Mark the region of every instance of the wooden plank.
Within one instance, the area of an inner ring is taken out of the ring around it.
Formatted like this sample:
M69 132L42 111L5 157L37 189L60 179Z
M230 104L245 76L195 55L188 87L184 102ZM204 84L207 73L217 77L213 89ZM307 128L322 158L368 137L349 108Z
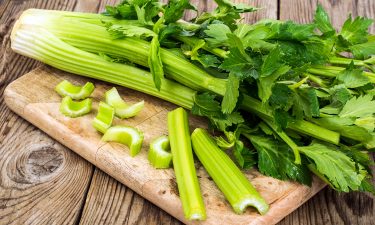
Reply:
M281 20L289 20L297 21L303 23L307 23L312 21L317 4L320 3L326 9L330 16L333 25L336 29L342 26L343 23L347 18L350 12L353 16L365 16L369 18L374 18L375 12L375 4L373 0L351 0L339 1L317 0L303 0L299 1L291 0L281 0L280 3L280 10L279 14ZM373 24L370 29L371 33L375 33L375 24Z
M96 168L93 178L81 219L80 224L84 225L97 224L136 224L159 225L177 225L182 223L177 220L156 206L151 203L105 173Z
M183 215L181 203L177 191L173 169L161 170L156 170L148 164L147 153L150 141L154 138L167 133L167 112L177 107L172 104L150 96L129 89L118 87L120 93L125 96L131 102L137 102L145 99L145 107L138 116L124 121L116 119L115 124L124 124L136 127L144 132L144 140L141 152L135 157L130 157L126 147L115 143L101 143L101 135L92 127L91 122L95 115L95 110L99 100L103 98L104 92L114 86L103 82L95 81L96 88L91 97L95 100L93 112L85 116L73 119L63 116L59 111L59 106L61 99L53 89L56 84L65 79L77 84L81 84L87 81L84 77L74 76L56 69L40 68L25 75L8 86L5 93L7 103L13 110L45 132L71 149L110 175L180 220L190 225L193 221L186 221ZM250 179L255 187L270 205L270 210L266 215L260 216L254 209L250 208L242 215L235 214L221 192L217 188L202 166L196 161L197 172L207 212L207 220L200 224L241 224L245 223L256 224L274 224L287 215L321 189L325 185L315 178L312 188L292 182L282 181L262 175L254 169L244 173ZM191 128L207 126L202 119L191 116L190 121Z
M326 188L279 223L282 225L289 225L296 224L313 225L336 224L374 224L375 218L375 198L369 194L363 193L358 193L340 194L328 188ZM357 1L349 0L342 1L304 0L299 1L291 0L282 0L280 3L280 19L285 20L289 19L303 23L307 23L311 22L318 2L322 4L329 14L335 28L341 27L350 12L355 16L359 15L371 18L375 18L375 3L371 0L361 0ZM371 32L375 33L375 24L371 28Z
M10 31L15 21L23 10L30 8L44 8L49 9L72 10L77 2L56 0L52 1L33 0L31 1L1 1L0 7L0 125L0 224L49 224L76 223L79 219L93 171L93 166L71 151L55 141L15 114L4 104L4 90L7 85L18 77L38 66L40 63L14 53L10 48Z

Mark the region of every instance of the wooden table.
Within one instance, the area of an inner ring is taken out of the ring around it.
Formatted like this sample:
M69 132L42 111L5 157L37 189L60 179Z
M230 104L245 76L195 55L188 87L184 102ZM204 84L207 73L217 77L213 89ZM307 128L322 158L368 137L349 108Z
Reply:
M103 11L105 4L115 4L117 0L0 0L0 136L0 224L63 224L159 224L181 224L181 223L128 188L107 175L24 120L13 113L5 106L2 94L6 86L15 79L42 64L14 53L10 48L10 34L13 24L23 10L30 8L38 8L92 12ZM340 194L326 188L297 210L279 223L282 224L375 224L375 198L365 193ZM318 0L242 0L250 4L266 8L258 12L246 15L246 20L253 21L263 18L291 19L301 22L310 22ZM333 0L331 1L320 1L330 14L335 26L341 26L346 16L351 11L354 17L358 15L375 18L375 2L371 0ZM200 11L213 9L214 5L211 0L194 0ZM375 26L371 26L371 31L375 34ZM187 18L193 17L188 14Z

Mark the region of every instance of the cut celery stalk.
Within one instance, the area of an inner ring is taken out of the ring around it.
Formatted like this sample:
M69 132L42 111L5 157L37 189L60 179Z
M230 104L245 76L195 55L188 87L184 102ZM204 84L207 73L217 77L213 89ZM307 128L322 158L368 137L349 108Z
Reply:
M54 11L46 11L49 13L40 13L40 10L35 11L31 10L26 10L18 20L21 25L43 27L67 43L90 52L98 52L120 56L143 66L148 66L148 58L150 50L150 43L139 39L129 38L118 40L113 40L107 31L103 23L98 18L98 23L93 22L95 15L87 15L89 22L83 21L84 14L78 14L76 19L73 12L68 12L66 18L62 12L57 13ZM217 94L224 95L225 91L225 80L213 77L208 74L203 70L198 67L193 65L185 59L176 56L175 54L164 49L160 49L161 58L165 71L169 71L169 77L194 89L203 91L207 89ZM186 76L186 67L189 66L188 76ZM112 23L118 23L115 19Z
M168 129L174 169L176 177L179 192L185 216L188 220L206 220L206 213L196 173L191 145L190 133L189 132L188 117L186 111L182 108L178 108L168 113Z
M154 86L152 77L150 73L134 67L118 63L109 62L97 55L80 50L65 43L43 28L31 26L24 26L18 23L13 30L12 37L12 49L16 52L29 57L33 58L60 69L77 74L109 82L120 85L149 94L187 108L193 107L193 100L196 93L194 90L167 79L162 79L162 84L159 92Z
M268 210L269 206L244 175L241 171L229 157L229 156L218 147L215 142L204 129L198 128L193 132L191 137L194 151L203 165L218 187L223 193L237 214L243 213L247 206L254 206L263 216Z
M74 118L77 117L84 115L90 112L92 107L92 100L89 98L86 99L81 101L73 101L71 97L69 96L67 96L63 98L61 103L60 106L60 111L63 115Z
M104 102L100 102L99 104L98 111L97 115L92 122L93 127L97 130L102 133L104 133L108 130L107 129L111 127L113 119L114 119L114 108Z
M141 101L135 104L129 106L121 97L115 87L112 88L105 93L105 99L107 103L115 109L115 115L121 119L133 117L135 116L143 109L144 105L144 101Z
M55 91L62 97L69 96L73 99L76 100L84 99L90 96L93 91L94 91L95 87L93 83L89 82L88 82L83 86L78 86L74 85L68 81L66 80L65 80L61 82L55 87Z
M139 153L142 147L142 145L144 137L143 132L133 127L125 126L114 126L107 129L102 138L102 141L109 142L107 141L112 141L120 143L128 146L130 150L130 155L133 157Z
M160 169L165 168L169 168L171 167L172 159L172 155L170 151L170 145L169 138L164 135L157 138L151 142L150 147L148 154L148 159L151 165L155 168Z

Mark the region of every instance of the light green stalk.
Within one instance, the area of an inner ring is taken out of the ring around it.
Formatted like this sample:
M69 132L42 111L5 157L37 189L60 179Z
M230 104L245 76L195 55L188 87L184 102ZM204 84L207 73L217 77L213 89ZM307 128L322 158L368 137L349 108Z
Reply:
M189 128L188 117L186 111L182 108L178 108L168 113L168 129L174 169L179 192L185 216L188 220L205 220L206 214L204 205L195 169L192 149Z
M268 210L269 206L244 175L241 171L229 157L229 156L218 147L215 142L204 129L196 128L192 134L192 140L194 151L205 168L216 184L223 193L233 208L236 213L243 213L248 206L254 206L263 216Z

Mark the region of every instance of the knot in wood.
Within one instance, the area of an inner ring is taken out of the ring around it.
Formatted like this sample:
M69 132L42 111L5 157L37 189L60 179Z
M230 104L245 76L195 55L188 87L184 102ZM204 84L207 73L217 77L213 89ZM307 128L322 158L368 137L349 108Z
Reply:
M51 146L35 146L15 157L15 164L8 164L8 174L12 180L18 183L27 184L34 184L41 183L49 179L56 174L57 170L61 167L64 161L64 156L62 151L55 148Z

